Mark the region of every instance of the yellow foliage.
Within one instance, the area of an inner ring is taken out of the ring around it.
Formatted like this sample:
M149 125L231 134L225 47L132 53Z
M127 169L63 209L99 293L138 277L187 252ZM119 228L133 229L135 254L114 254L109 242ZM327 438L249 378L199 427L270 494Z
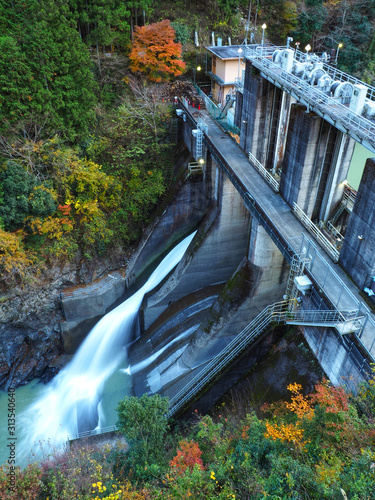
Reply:
M293 393L293 395L290 402L285 402L287 408L298 416L296 417L300 418L300 419L304 417L308 419L312 418L314 414L314 409L312 408L308 398L301 394L302 388L300 384L295 383L290 385L286 388Z
M272 424L267 421L266 424L266 430L265 437L270 438L275 441L279 439L279 440L289 442L297 443L301 444L303 437L303 430L294 424Z
M34 258L31 254L27 254L24 249L22 239L23 241L24 234L21 230L14 233L8 233L0 228L0 275L4 275L8 277L23 277L27 267L31 266L34 262Z
M139 491L134 490L129 480L124 484L119 486L111 485L114 490L107 496L97 495L100 494L105 493L107 489L102 482L98 481L99 482L93 484L93 500L146 500L150 497L146 489Z

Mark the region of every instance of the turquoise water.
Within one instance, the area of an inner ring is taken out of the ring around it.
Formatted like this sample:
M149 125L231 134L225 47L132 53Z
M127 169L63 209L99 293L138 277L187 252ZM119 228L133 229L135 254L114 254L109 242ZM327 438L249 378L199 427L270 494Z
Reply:
M64 447L68 437L74 435L78 432L100 428L115 424L117 420L116 408L119 401L131 392L131 379L127 356L126 346L130 342L135 319L145 294L155 288L180 261L195 234L194 232L174 247L156 268L143 286L130 297L102 318L90 332L72 359L48 385L41 385L35 381L15 391L16 411L16 433L10 439L7 426L8 418L1 418L2 431L1 456L2 463L8 459L10 450L7 446L10 442L16 446L16 465L23 465L35 459L35 454L40 458L44 455ZM8 415L8 394L2 394L0 402L1 415ZM43 445L42 452L39 443Z
M358 189L361 179L367 158L375 157L375 154L370 151L357 142L354 151L347 178L347 181L350 186L356 190Z
M44 387L42 384L38 384L38 380L36 379L26 385L21 387L20 387L13 393L14 395L16 407L15 408L15 433L14 438L16 438L16 454L15 458L18 465L20 448L19 447L21 441L24 436L24 429L20 424L19 420L20 416L27 406L33 402L42 392ZM2 417L0 420L0 461L2 465L9 457L9 450L6 445L10 442L8 430L8 393L0 391L0 414Z
M29 446L25 446L25 442L28 438L28 427L24 420L24 416L28 408L33 405L36 401L42 398L48 389L48 385L40 384L37 378L27 385L17 388L14 394L16 405L16 428L14 438L16 438L15 453L16 465L25 465L36 460L49 452L47 443L42 441L40 442L29 442ZM126 370L128 366L124 365L111 375L107 380L104 387L101 401L99 405L100 427L115 425L117 421L117 415L116 408L120 400L126 396L131 394L132 381L130 376ZM7 448L7 444L11 443L8 432L8 420L6 416L8 415L8 394L0 390L0 413L3 417L0 420L0 464L4 464L9 458L9 448Z

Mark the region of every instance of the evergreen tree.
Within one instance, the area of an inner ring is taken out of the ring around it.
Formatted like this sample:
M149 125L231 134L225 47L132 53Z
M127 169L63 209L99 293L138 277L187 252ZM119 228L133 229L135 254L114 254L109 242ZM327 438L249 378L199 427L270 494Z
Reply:
M30 134L30 124L38 123L39 128L44 127L44 133L49 135L56 132L72 141L85 135L93 118L93 108L95 104L95 83L91 69L92 63L87 49L82 42L76 29L76 24L66 2L62 0L31 0L27 1L15 0L11 2L4 2L1 9L0 22L4 35L1 43L3 50L0 96L0 109L6 113L8 124L22 130L24 135ZM17 86L16 91L11 88L12 82L7 81L7 67L11 69L15 78L13 84Z

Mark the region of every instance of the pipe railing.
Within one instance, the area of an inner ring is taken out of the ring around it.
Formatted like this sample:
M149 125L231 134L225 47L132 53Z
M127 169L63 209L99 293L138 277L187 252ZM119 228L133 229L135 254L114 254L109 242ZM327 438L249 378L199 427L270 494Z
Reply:
M267 170L257 159L249 150L248 156L250 162L268 183L277 194L279 191L279 183Z
M315 238L317 241L331 257L333 261L337 263L339 259L340 253L332 244L323 234L311 220L296 203L293 203L293 212L306 228Z
M108 426L101 428L94 429L92 430L79 432L73 435L69 435L67 439L69 440L67 441L72 441L78 439L80 439L93 436L105 434L111 432L117 431L118 429L119 428L115 425L111 425L113 426Z
M170 407L166 417L171 418L189 405L193 403L196 397L205 389L213 383L220 374L237 358L264 332L266 328L272 324L276 324L292 322L295 324L324 325L330 327L336 327L337 325L356 320L361 321L363 318L357 314L357 311L351 311L321 310L315 311L291 310L290 305L295 306L296 300L282 301L268 306L248 325L216 356L170 400Z

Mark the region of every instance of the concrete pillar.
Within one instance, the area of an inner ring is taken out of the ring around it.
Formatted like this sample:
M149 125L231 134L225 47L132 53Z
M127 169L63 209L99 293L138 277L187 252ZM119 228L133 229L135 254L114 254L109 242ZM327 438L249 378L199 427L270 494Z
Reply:
M375 274L375 212L374 208L375 204L375 158L369 158L366 163L353 211L350 217L343 244L340 256L340 263L352 278L359 288L364 289L364 287L371 288L372 278ZM373 296L371 300L375 301Z
M265 307L271 303L281 300L286 288L286 282L288 271L286 263L283 256L266 231L254 218L251 227L248 258L251 264L261 272L261 277L257 285L257 292L253 295L256 296L257 308L259 312Z
M326 161L332 148L332 138L330 125L317 115L313 113L306 113L306 107L299 105L291 105L290 120L280 183L280 193L291 207L295 201L308 216L312 217L321 185L324 180L323 175L327 169Z
M260 162L264 164L266 160L267 148L270 135L270 124L272 121L272 108L275 89L274 85L261 77L257 69L253 67L249 61L246 65L243 96L241 121L236 117L236 123L241 127L240 146L247 153L249 150Z
M273 173L277 173L280 168L284 157L285 147L289 123L289 118L291 105L296 102L292 96L285 92L282 92L282 97L279 114L277 126L277 134L275 138L275 149L273 157L272 170Z
M343 182L347 176L354 148L355 141L338 130L316 114L307 112L304 106L294 104L291 109L288 132L282 169L280 185L280 193L291 207L295 201L312 220L318 221L322 220L327 221L334 211L341 199L344 186Z
M289 119L290 106L295 99L262 77L249 61L246 68L243 95L241 99L240 106L236 109L235 124L241 130L240 137L240 146L246 153L251 152L266 168L275 172L283 157Z
M355 141L347 135L339 131L338 130L337 136L333 160L329 172L324 192L324 196L322 202L319 213L319 220L326 222L330 218L340 202L342 198L344 187L344 181L347 177L355 145Z

